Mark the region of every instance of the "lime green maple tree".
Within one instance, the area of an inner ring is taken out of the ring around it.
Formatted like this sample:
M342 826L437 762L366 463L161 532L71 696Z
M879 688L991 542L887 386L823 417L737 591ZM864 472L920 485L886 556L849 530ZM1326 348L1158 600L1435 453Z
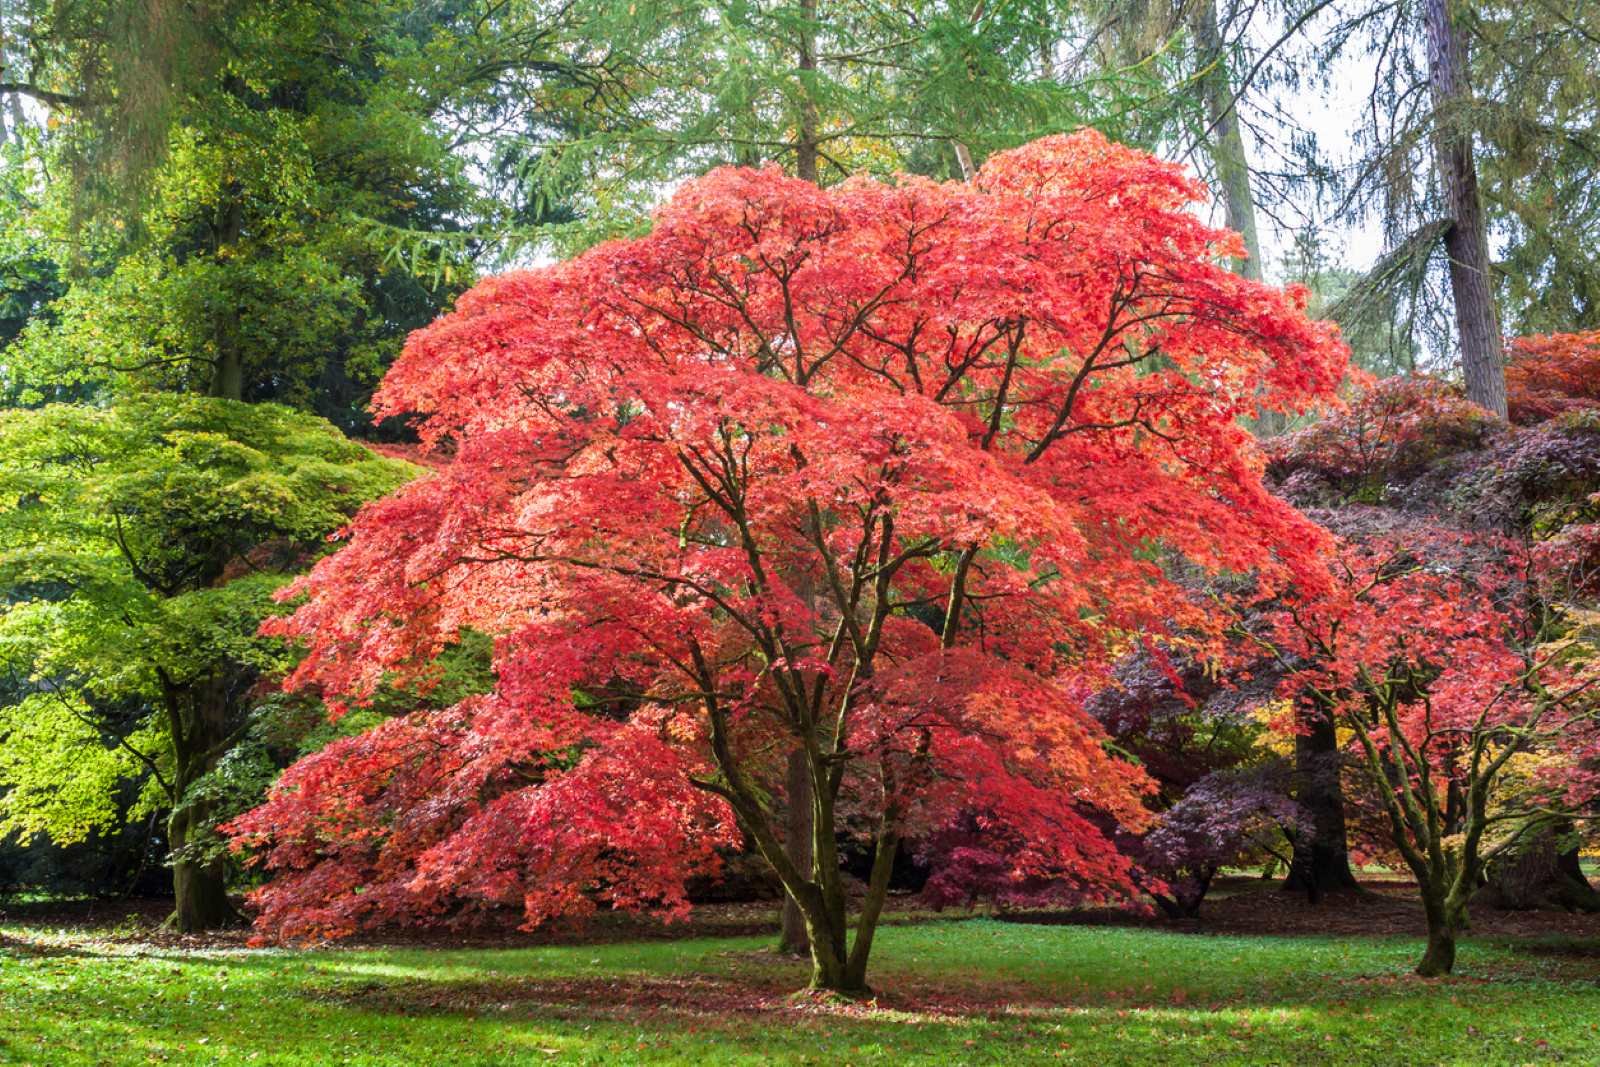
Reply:
M5 413L0 422L0 578L12 598L0 613L0 668L8 672L7 702L0 710L0 832L44 833L63 843L115 825L122 782L140 782L142 811L166 810L177 903L173 922L182 931L216 926L230 917L220 853L206 847L214 801L201 782L246 728L257 678L285 667L286 649L255 633L280 585L315 556L362 502L402 484L410 469L343 438L324 420L274 405L248 405L213 398L153 396L101 408L61 405Z

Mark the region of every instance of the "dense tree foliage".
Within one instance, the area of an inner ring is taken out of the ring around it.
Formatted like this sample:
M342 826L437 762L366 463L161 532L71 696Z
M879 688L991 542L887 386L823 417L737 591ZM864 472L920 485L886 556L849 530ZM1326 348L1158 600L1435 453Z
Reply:
M1283 662L1286 694L1312 697L1320 712L1353 735L1368 781L1390 823L1392 840L1421 888L1430 941L1417 972L1429 977L1450 972L1470 899L1480 886L1486 863L1516 847L1522 837L1591 810L1596 785L1584 766L1600 739L1596 720L1600 713L1600 650L1582 633L1557 636L1530 622L1520 586L1528 565L1512 545L1442 533L1424 527L1346 547L1338 562L1343 578L1328 596L1292 599L1255 640Z
M166 825L175 856L178 926L187 930L215 923L229 911L204 779L248 723L256 680L287 667L282 646L255 633L273 606L272 595L363 502L399 485L407 469L347 441L323 421L275 406L160 396L100 409L59 404L0 416L0 580L12 594L0 618L0 656L9 675L6 706L0 712L0 826L70 842L154 810L171 811ZM141 784L132 812L121 790L126 780Z
M1266 582L1314 572L1316 532L1262 489L1251 441L1235 420L1262 404L1295 408L1327 394L1344 370L1343 346L1300 312L1300 297L1238 278L1215 261L1237 245L1183 211L1199 190L1176 169L1086 133L997 156L971 185L851 182L832 194L770 172L722 170L678 193L647 237L479 287L452 316L412 340L378 396L386 413L421 412L424 440L454 450L450 466L359 517L351 543L299 586L313 597L283 628L311 645L293 679L358 697L391 672L419 669L463 626L499 635L493 696L394 724L290 773L269 806L235 825L284 872L260 900L267 932L340 932L365 921L434 913L451 899L523 900L531 921L580 906L587 883L618 904L679 906L678 883L738 826L773 867L808 919L816 985L858 989L899 840L967 816L1013 829L1015 878L1048 874L1114 893L1128 886L1128 866L1087 813L1139 825L1143 775L1107 755L1076 694L1109 668L1122 635L1203 628L1207 616L1159 566L1157 544L1206 568L1260 569ZM790 864L770 806L788 750L802 752L812 787L813 864ZM853 820L878 857L851 945L835 836ZM408 831L374 838L368 829L404 812ZM556 882L542 875L552 861L584 874ZM419 789L457 802L420 804Z
M1534 664L1546 645L1584 639L1595 602L1595 523L1600 495L1600 424L1586 401L1588 349L1582 337L1522 338L1510 343L1516 409L1527 426L1506 425L1465 400L1457 387L1430 379L1380 381L1352 400L1346 411L1274 443L1271 470L1283 494L1317 509L1312 514L1336 530L1365 565L1399 553L1442 584L1431 594L1481 600L1496 590L1516 590L1491 600L1494 611L1463 621L1441 612L1437 623L1444 631L1497 640ZM1482 893L1489 906L1531 906L1537 902L1591 908L1595 899L1578 866L1577 841L1595 806L1575 802L1572 824L1553 808L1545 826L1533 825L1470 878L1489 878ZM1369 761L1358 746L1345 745L1342 776L1351 811L1351 832L1369 853L1405 864L1381 804L1388 790L1371 788ZM1415 640L1450 640L1424 631ZM1363 573L1352 564L1345 576Z
M730 866L785 896L784 947L810 953L815 986L859 991L890 886L944 905L1069 906L1113 900L1192 919L1223 868L1269 860L1312 897L1356 885L1351 856L1411 870L1430 922L1424 973L1448 972L1468 904L1596 906L1575 851L1595 840L1594 625L1600 593L1600 274L1596 270L1596 14L1578 5L1458 0L972 2L495 0L20 0L0 6L0 829L0 880L125 888L169 850L184 930L232 918L221 823L258 865L261 937L310 939L401 923L580 917L604 908L678 915ZM1350 269L1334 232L1364 215L1381 221L1385 247L1370 271ZM1316 121L1311 92L1365 104Z
M90 178L117 170L107 161L79 185L60 181L37 193L46 203L31 227L40 238L75 248L87 271L10 353L8 373L24 391L67 385L125 392L154 389L283 402L317 411L350 430L366 423L366 396L406 332L428 321L472 270L460 255L420 280L391 256L397 229L457 229L485 210L417 78L429 35L411 33L393 5L314 6L241 4L190 27L184 14L166 12L172 40L111 42L86 23L73 48L38 73L83 83L63 109L73 135L46 141L50 161L65 168L96 133L102 80L147 79L149 54L123 56L121 48L215 51L214 58L181 81L142 148L123 144L119 151L150 157L137 174L123 175L144 195L118 201L71 232L71 220L107 195ZM104 137L133 136L122 127Z
M1562 333L1516 338L1509 343L1510 361L1506 368L1511 420L1519 424L1537 423L1566 411L1600 408L1600 330L1578 333Z

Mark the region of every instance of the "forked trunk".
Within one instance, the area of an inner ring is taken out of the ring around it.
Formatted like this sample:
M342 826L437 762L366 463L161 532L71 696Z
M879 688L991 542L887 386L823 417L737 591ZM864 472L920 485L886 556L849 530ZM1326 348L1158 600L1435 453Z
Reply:
M891 832L880 837L875 852L873 868L854 928L854 939L850 938L846 914L843 876L836 862L817 864L816 881L795 898L805 917L812 967L809 989L854 997L870 993L865 975L876 929L887 895L888 885L898 847L898 838Z
M858 997L871 993L866 978L867 952L849 952L845 936L834 936L832 931L810 927L810 955L812 963L812 972L808 988L813 991L837 994L848 997Z
M858 996L869 992L864 977L864 967L853 967L847 955L838 949L830 939L813 937L811 943L812 974L809 986L814 991L835 993L847 996Z

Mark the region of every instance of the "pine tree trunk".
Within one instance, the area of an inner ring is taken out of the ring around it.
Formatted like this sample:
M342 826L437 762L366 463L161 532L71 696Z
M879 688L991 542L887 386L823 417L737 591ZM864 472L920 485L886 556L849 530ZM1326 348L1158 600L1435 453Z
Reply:
M1225 210L1226 225L1242 236L1248 255L1243 261L1235 261L1235 270L1243 276L1255 280L1262 280L1262 257L1246 149L1236 108L1235 91L1222 39L1214 0L1202 0L1191 12L1189 21L1201 70L1200 84L1209 125L1208 148L1213 163L1214 179Z
M1325 715L1301 708L1301 730L1295 738L1296 800L1311 818L1311 824L1295 834L1292 862L1283 890L1305 892L1315 902L1327 891L1358 888L1349 861L1337 737L1333 722Z
M1504 418L1507 412L1502 340L1494 297L1486 231L1475 166L1472 133L1465 113L1472 100L1468 78L1466 38L1449 8L1450 0L1424 0L1427 49L1441 179L1450 226L1444 237L1468 399Z
M817 4L816 0L801 0L800 7L802 21L798 43L796 65L801 74L802 84L802 97L800 103L799 133L796 148L796 176L815 185L819 179L819 118L816 104L810 94L808 82L816 69L816 42L815 21Z

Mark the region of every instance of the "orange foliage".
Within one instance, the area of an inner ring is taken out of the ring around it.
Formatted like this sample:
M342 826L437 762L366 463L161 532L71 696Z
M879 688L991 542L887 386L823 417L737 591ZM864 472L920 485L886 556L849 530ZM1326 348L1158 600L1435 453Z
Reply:
M677 192L646 237L602 245L571 261L483 282L448 316L412 337L377 398L381 415L417 412L424 441L454 450L454 461L359 515L347 544L292 590L309 599L276 629L309 646L293 682L357 701L383 680L415 674L466 627L495 636L496 691L443 712L418 712L295 766L263 808L234 827L279 874L259 897L268 933L344 933L369 922L442 917L467 902L521 903L531 922L605 903L681 911L682 885L740 830L772 864L832 952L835 833L850 829L890 858L900 840L960 823L1021 828L1008 876L1066 878L1093 896L1132 891L1129 868L1103 827L1143 822L1144 774L1106 751L1103 731L1082 706L1135 632L1204 635L1221 627L1164 564L1180 556L1203 570L1255 571L1265 587L1318 580L1323 534L1261 485L1262 461L1241 420L1262 407L1290 411L1326 400L1345 371L1347 351L1332 328L1305 317L1305 293L1244 280L1222 265L1238 241L1190 212L1203 190L1179 169L1085 131L995 156L972 184L855 180L827 191L769 170L721 169ZM818 865L795 871L779 843L788 756L805 758L816 797Z
M1507 345L1506 382L1510 420L1520 425L1532 424L1574 409L1600 407L1600 330L1582 332L1526 336L1510 340Z

